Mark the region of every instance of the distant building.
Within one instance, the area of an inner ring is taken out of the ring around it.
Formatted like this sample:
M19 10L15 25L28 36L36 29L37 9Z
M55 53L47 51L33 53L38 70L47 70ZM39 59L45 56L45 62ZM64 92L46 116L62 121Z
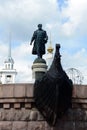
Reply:
M16 69L14 69L14 61L12 57L11 56L11 43L9 43L8 52L8 56L6 60L4 62L4 67L1 71L0 69L0 73L1 81L0 82L3 84L15 83L16 73L17 75Z
M47 56L46 60L47 60L48 69L49 69L52 63L53 59L53 52L54 48L52 47L51 36L50 34L50 42L47 49Z

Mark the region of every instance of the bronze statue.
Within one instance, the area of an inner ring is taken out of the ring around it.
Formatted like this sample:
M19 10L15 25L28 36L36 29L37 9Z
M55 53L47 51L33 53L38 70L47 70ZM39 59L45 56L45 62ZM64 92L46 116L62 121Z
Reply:
M42 55L46 54L45 53L45 44L47 43L48 37L46 31L42 29L42 24L38 24L38 30L34 31L34 33L31 40L30 45L32 45L33 40L34 42L34 46L33 47L32 54L36 55L39 57L37 58L42 58Z

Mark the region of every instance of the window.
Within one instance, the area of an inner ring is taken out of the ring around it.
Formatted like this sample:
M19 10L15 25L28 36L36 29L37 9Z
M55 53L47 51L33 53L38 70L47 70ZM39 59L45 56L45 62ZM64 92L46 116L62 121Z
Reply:
M6 77L6 81L7 83L11 83L11 75L7 75Z

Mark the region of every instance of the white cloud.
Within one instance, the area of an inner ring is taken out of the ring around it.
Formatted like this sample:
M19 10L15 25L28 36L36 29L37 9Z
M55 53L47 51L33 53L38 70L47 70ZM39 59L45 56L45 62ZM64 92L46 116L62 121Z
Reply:
M19 1L15 0L13 1L9 0L9 1L2 2L2 4L0 4L0 23L4 29L4 30L6 33L6 35L8 31L11 30L13 34L15 39L22 40L29 40L31 35L33 31L36 27L38 23L42 23L44 26L45 28L45 24L50 22L53 23L59 19L58 12L57 1L55 0L46 0L42 1L40 0L17 0Z
M86 27L87 21L86 13L87 11L87 0L80 0L82 1L76 0L67 0L67 6L68 4L67 8L63 8L62 13L62 17L68 18L68 21L64 23L62 27L62 31L63 31L65 35L69 36L74 35L76 35L76 33L82 34L81 35L85 33L87 34L86 31L87 33L87 25Z
M32 50L32 46L29 46L29 45L25 43L20 43L22 44L14 48L16 49L13 49L13 54L15 61L15 68L17 69L18 73L17 78L17 82L30 82L28 81L32 80L32 71L31 67L33 63L33 59L31 54Z

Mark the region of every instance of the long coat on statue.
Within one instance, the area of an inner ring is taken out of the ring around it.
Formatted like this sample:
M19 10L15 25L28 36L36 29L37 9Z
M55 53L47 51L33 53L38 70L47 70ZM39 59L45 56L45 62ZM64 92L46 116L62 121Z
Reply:
M40 31L39 29L35 31L34 32L33 36L31 40L33 42L34 40L34 46L33 47L32 54L36 55L37 53L38 55L38 52L43 55L44 53L45 55L45 43L47 42L48 38L47 34L45 33L47 32L41 29Z

